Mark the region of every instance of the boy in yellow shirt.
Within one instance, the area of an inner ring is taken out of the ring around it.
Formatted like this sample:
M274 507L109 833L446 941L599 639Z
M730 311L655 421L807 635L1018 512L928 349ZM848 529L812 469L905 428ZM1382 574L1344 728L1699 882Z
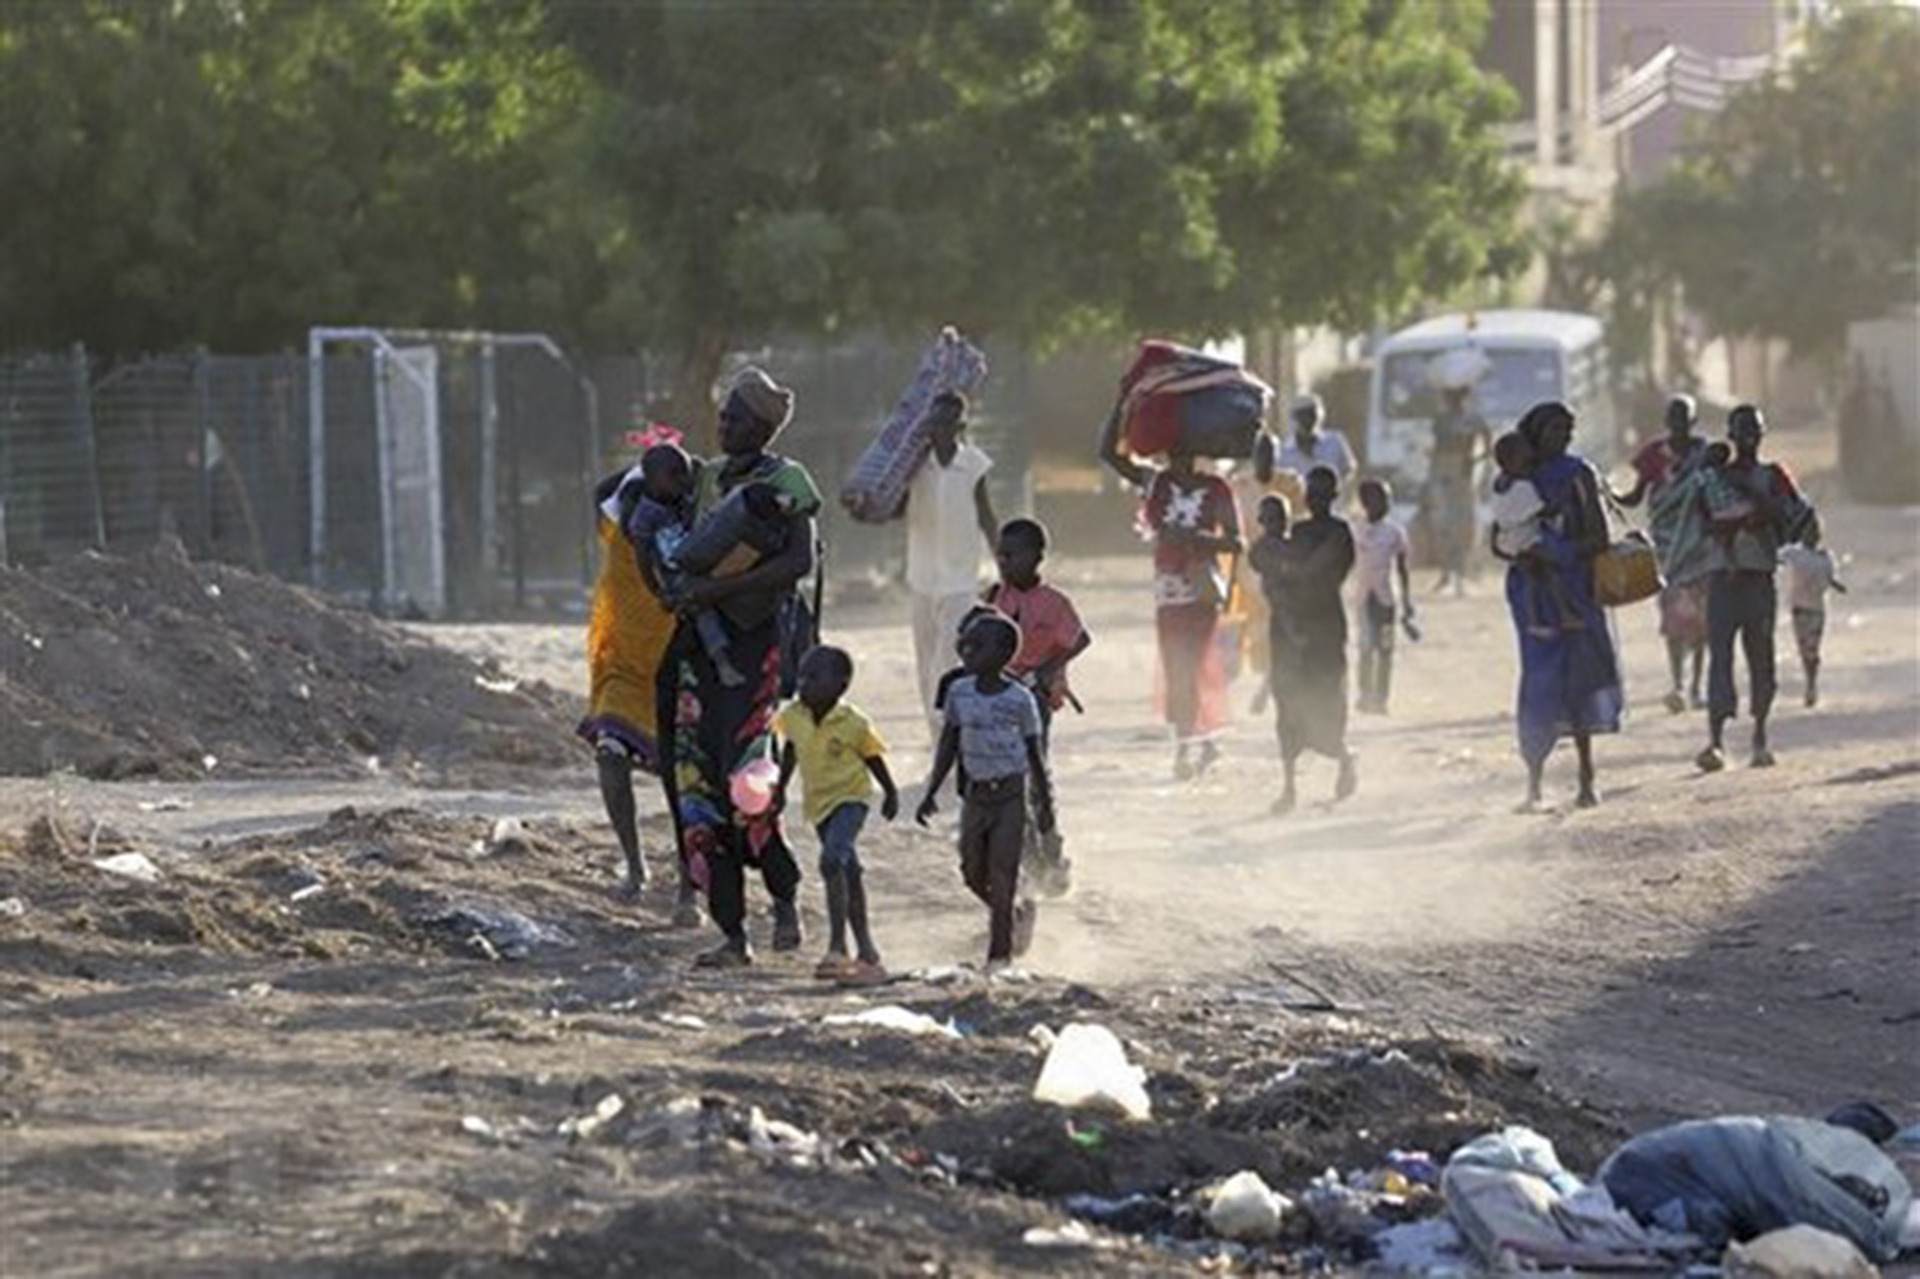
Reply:
M874 782L882 789L882 816L891 822L898 814L899 794L885 762L885 748L868 717L844 699L854 672L852 659L844 649L822 645L807 651L797 672L797 699L779 711L774 725L782 740L781 771L774 798L775 812L784 807L788 787L796 770L803 781L805 817L815 827L821 846L819 867L826 893L829 919L828 950L816 969L816 977L851 985L877 984L888 978L871 935L857 841L868 815ZM856 957L848 957L845 936L850 925L857 949Z

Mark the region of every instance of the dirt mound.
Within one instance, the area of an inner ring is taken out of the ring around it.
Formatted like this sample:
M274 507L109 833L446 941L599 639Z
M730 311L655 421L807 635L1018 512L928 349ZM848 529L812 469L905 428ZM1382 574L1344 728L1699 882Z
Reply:
M17 913L0 920L0 972L94 972L148 964L161 954L174 966L247 957L302 959L395 958L440 954L487 960L562 953L631 929L611 913L604 851L561 822L530 823L502 844L488 819L436 816L405 808L366 812L346 807L315 827L289 834L250 838L188 856L135 845L107 827L75 832L42 817L19 836L0 835L0 901L17 901ZM101 867L117 858L145 858L151 877Z
M305 589L229 566L190 562L176 545L130 559L88 554L39 570L0 570L0 774L35 775L69 767L92 777L197 777L209 772L357 771L376 758L382 767L414 766L431 776L501 767L560 766L580 758L572 730L582 709L577 700L542 684L520 685L496 671Z

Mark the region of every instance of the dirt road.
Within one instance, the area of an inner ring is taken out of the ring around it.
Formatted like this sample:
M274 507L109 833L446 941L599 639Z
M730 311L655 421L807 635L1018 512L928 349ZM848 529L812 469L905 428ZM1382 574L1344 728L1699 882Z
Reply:
M825 1028L823 1014L862 1008L807 981L811 958L771 957L747 976L689 978L683 964L702 938L666 929L659 898L635 912L611 900L616 858L586 774L530 773L512 790L420 789L394 778L154 784L0 778L0 897L22 902L0 925L0 1190L7 1222L0 1271L9 1275L1166 1272L1170 1255L1113 1236L1106 1252L1048 1252L1019 1243L1027 1227L1060 1223L1057 1196L1187 1182L1252 1163L1295 1182L1330 1162L1361 1167L1396 1143L1443 1149L1484 1124L1520 1117L1554 1133L1572 1164L1590 1164L1622 1127L1713 1110L1818 1110L1859 1095L1920 1116L1920 513L1836 509L1829 523L1853 593L1834 602L1825 703L1806 712L1787 663L1773 770L1694 774L1702 721L1661 710L1662 664L1649 607L1620 618L1633 707L1627 733L1599 744L1602 808L1573 811L1569 758L1549 773L1556 810L1523 816L1510 725L1513 641L1493 583L1424 604L1425 642L1404 648L1393 717L1356 719L1362 790L1332 809L1330 765L1308 770L1297 814L1269 817L1277 770L1267 723L1243 714L1219 769L1199 783L1176 783L1149 705L1153 653L1141 563L1056 563L1099 638L1075 678L1090 713L1057 725L1058 786L1077 890L1043 911L1029 985L907 983L880 994L960 1025L958 1041ZM947 830L876 829L867 849L879 940L896 970L953 963L983 950L984 921L960 893ZM1039 1064L1028 1030L1079 1016L1112 1023L1150 1070L1161 1123L1150 1136L1073 1125L1020 1101ZM877 607L835 614L828 626L861 662L856 690L915 777L926 760L903 618ZM576 626L434 628L433 637L564 689L583 684ZM458 905L515 908L565 931L565 945L494 963L431 920ZM84 860L122 850L147 852L165 875L159 886L103 877ZM754 1125L754 1105L825 1143L804 1159ZM620 1096L600 1140L557 1128ZM524 845L488 852L489 829L504 814L527 823ZM1321 1063L1308 1095L1278 1079L1293 1062ZM648 844L663 865L664 829L649 798Z
M1691 762L1705 739L1702 716L1664 711L1665 660L1650 604L1618 616L1631 705L1627 731L1598 745L1602 808L1573 810L1570 750L1549 765L1549 813L1515 813L1523 789L1509 715L1516 672L1510 626L1491 577L1463 597L1423 601L1424 642L1403 645L1392 717L1354 719L1363 786L1349 805L1330 806L1332 765L1304 765L1302 810L1282 820L1267 815L1279 775L1268 719L1242 713L1219 769L1198 784L1172 780L1169 747L1150 710L1153 658L1144 567L1129 561L1055 565L1099 638L1075 674L1090 713L1058 721L1057 786L1079 886L1070 900L1046 909L1031 962L1038 971L1101 984L1215 979L1277 963L1348 1003L1408 1024L1494 1035L1528 1046L1571 1085L1646 1118L1729 1108L1808 1108L1857 1094L1920 1105L1920 513L1836 507L1828 541L1849 555L1850 594L1833 598L1823 705L1805 711L1788 626L1781 624L1781 694L1774 735L1781 767L1700 777ZM899 827L877 839L872 861L895 957L913 964L947 961L968 951L979 921L953 893L948 840ZM831 623L861 664L856 693L900 751L903 778L923 773L926 740L911 704L912 669L898 618L862 612ZM482 627L444 638L558 684L575 661L572 634ZM1247 679L1236 690L1244 713L1254 686Z

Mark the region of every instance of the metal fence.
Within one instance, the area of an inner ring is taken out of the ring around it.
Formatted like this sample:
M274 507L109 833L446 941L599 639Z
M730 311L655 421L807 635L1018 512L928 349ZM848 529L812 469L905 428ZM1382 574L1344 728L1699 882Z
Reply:
M430 414L415 402L410 436L396 419L401 375L373 344L341 342L317 359L290 354L239 357L197 352L115 362L98 361L82 349L0 358L0 562L34 565L92 548L126 555L177 537L195 557L234 563L357 598L393 613L474 616L503 611L541 592L578 592L589 566L591 519L579 494L592 472L597 419L590 386L550 355L516 346L485 355L485 343L415 344L432 348ZM436 470L429 507L441 518L426 525L404 518L421 497L408 448L431 450ZM425 558L441 572L441 591L429 595L399 577Z
M538 336L327 330L305 355L231 356L194 352L106 362L81 349L0 358L0 563L33 565L88 549L133 554L174 536L196 557L234 563L348 596L393 614L478 617L580 606L597 555L589 493L596 477L634 461L627 433L651 420L668 389L661 366L640 353L572 359ZM834 500L841 481L904 385L920 353L917 345L869 339L830 346L794 343L751 354L797 390L797 413L781 447L808 465L828 498L822 522L835 572L885 576L903 556L902 529L853 524ZM1029 366L1001 360L975 415L975 437L997 461L991 481L998 510L1027 510Z

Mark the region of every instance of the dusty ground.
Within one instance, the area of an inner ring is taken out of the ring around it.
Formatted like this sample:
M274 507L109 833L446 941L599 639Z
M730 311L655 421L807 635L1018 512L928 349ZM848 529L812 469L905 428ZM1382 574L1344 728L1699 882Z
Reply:
M736 977L689 977L683 963L704 938L667 929L657 898L635 912L611 900L616 861L585 772L526 771L505 789L422 789L402 776L145 783L0 778L0 898L19 897L24 914L0 917L1 1273L55 1275L1167 1272L1188 1262L1118 1234L1097 1254L1022 1246L1027 1227L1063 1223L1063 1194L1181 1187L1248 1165L1293 1189L1324 1164L1369 1167L1394 1144L1441 1150L1491 1122L1523 1118L1559 1139L1570 1164L1589 1167L1621 1130L1672 1116L1742 1109L1818 1110L1859 1095L1920 1118L1920 555L1920 513L1834 509L1829 541L1853 557L1830 624L1827 700L1809 713L1790 672L1776 727L1779 769L1695 776L1700 720L1667 716L1650 608L1620 618L1634 707L1627 734L1600 745L1603 808L1522 816L1510 735L1512 641L1492 584L1426 606L1426 642L1405 650L1393 718L1356 720L1363 788L1351 804L1269 818L1276 771L1266 724L1245 716L1209 780L1175 785L1146 700L1152 664L1140 565L1058 563L1099 637L1076 679L1090 713L1059 724L1056 762L1077 890L1043 912L1030 985L903 983L858 1002L813 987L810 950ZM868 841L879 938L896 970L951 963L982 950L983 922L960 894L947 835L893 827ZM1080 1018L1112 1025L1149 1070L1159 1119L1140 1131L1023 1102L1040 1062L1028 1030ZM841 610L828 626L862 661L856 695L896 743L903 777L925 764L903 624L878 606ZM437 629L433 637L564 689L580 685L577 626ZM512 907L565 933L522 960L490 960L439 917L454 907ZM896 1001L960 1025L957 1042L825 1026L822 1015ZM822 1137L824 1170L750 1148L752 1107ZM88 856L145 851L165 876L149 886L92 869ZM624 1109L587 1138L556 1130L613 1093ZM495 817L522 818L526 839L488 852ZM1332 788L1325 766L1302 779L1310 801ZM649 847L665 851L652 799ZM1550 782L1570 796L1569 759Z
M36 775L67 770L100 779L192 779L305 772L352 776L395 770L415 780L490 780L529 767L563 767L576 757L577 696L525 683L304 588L228 566L190 562L177 540L132 558L85 555L41 569L0 568L0 774Z

